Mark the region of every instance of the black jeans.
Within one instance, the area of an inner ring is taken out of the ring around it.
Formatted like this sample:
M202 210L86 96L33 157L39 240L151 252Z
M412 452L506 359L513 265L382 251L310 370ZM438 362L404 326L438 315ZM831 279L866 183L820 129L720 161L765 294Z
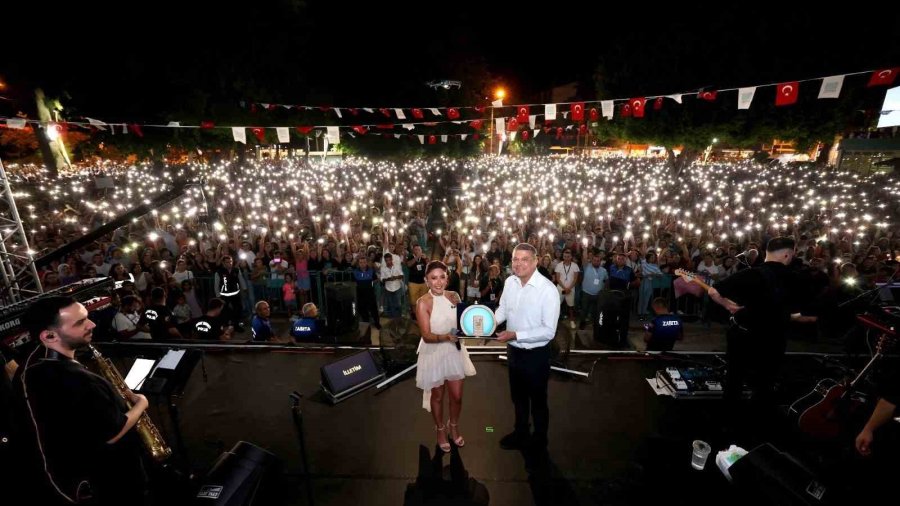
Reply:
M241 293L229 296L219 296L225 304L222 313L227 323L234 325L241 323L243 310L241 299Z
M525 435L529 433L529 411L534 421L534 436L536 440L546 442L549 423L548 393L548 383L550 372L550 360L551 348L549 342L545 346L529 350L522 349L511 346L507 346L510 387L511 395L515 409L515 432Z

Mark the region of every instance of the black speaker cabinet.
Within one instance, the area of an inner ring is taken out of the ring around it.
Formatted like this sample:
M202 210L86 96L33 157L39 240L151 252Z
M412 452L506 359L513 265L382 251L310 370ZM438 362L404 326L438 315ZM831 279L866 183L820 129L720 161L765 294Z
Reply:
M265 484L273 479L279 468L279 461L275 455L259 447L245 441L240 441L229 451L222 454L202 481L193 503L197 505L232 506L250 506L256 504L270 504L275 497Z
M375 361L371 351L367 350L345 357L321 367L321 385L325 394L331 402L335 404L374 385L385 377L384 372L380 370Z
M334 282L325 284L325 305L327 325L330 333L336 335L354 333L358 328L358 317L356 307L356 282Z

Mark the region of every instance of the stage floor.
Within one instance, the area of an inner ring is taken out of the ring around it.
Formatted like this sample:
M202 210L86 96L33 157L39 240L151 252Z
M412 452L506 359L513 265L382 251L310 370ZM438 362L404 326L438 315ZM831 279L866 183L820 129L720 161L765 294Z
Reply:
M660 500L670 504L736 504L735 490L714 466L714 453L735 443L749 450L767 440L784 450L793 445L791 430L765 435L754 431L723 432L720 401L675 399L654 394L645 379L672 362L631 357L570 357L569 368L593 372L589 380L553 372L549 386L550 424L548 460L536 460L522 452L501 450L497 442L512 429L513 417L505 363L494 356L474 356L477 375L466 380L461 427L467 445L449 455L440 456L430 414L422 409L422 392L414 386L414 371L383 390L369 389L332 407L319 393L320 367L354 351L325 352L305 349L293 351L207 351L205 355L206 382L197 366L179 403L188 463L201 476L222 453L242 439L273 452L284 462L285 480L272 484L284 504L307 504L299 448L288 395L295 390L303 394L302 410L315 505L488 504L646 504ZM819 361L806 357L791 357L784 389L802 392L823 366ZM691 442L699 438L712 444L714 450L703 473L690 468ZM715 358L708 355L692 358L714 364ZM128 357L117 359L124 367Z

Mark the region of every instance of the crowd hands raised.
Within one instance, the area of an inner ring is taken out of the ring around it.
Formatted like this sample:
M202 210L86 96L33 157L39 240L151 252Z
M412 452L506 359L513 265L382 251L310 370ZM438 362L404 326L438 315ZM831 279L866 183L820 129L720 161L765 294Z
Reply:
M597 255L605 269L623 265L631 270L624 287L632 290L671 275L676 268L702 272L711 282L762 261L767 238L788 234L797 240L798 258L817 284L813 299L846 298L894 275L900 248L895 217L900 215L900 181L887 174L862 175L812 167L788 168L747 163L696 164L678 178L662 161L642 159L489 158L461 162L441 159L398 164L349 158L335 164L286 161L186 165L163 168L107 165L53 180L29 173L27 180L15 181L15 167L9 169L31 249L42 254L70 241L159 193L174 180L206 180L203 195L194 187L182 198L143 217L41 272L45 289L104 274L124 283L121 295L134 295L140 304L150 305L152 288L164 288L169 309L181 306L179 319L202 317L209 301L220 294L225 260L231 258L239 279L241 307L225 306L236 326L257 302L265 300L289 311L315 299L317 284L334 271L358 269L360 257L378 273L386 250L400 257L406 281L414 244L450 266L449 290L488 304L498 300L516 242L527 241L539 249L540 269L552 279L567 250L581 272ZM574 281L560 272L562 297L579 290L583 275ZM426 223L433 205L439 206L444 223ZM97 188L97 177L112 178L110 188ZM638 305L638 314L647 314L648 304ZM200 291L201 280L212 280Z

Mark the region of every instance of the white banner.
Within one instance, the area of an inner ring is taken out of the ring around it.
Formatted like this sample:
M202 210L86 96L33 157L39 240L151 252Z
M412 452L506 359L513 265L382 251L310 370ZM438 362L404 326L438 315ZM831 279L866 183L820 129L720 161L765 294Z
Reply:
M394 108L397 118L401 120L406 119L406 117L402 109L400 108Z
M441 135L441 139L442 143L447 143L448 139L448 135Z
M233 138L235 142L239 142L245 144L246 144L246 131L244 127L232 127Z
M285 127L276 127L276 131L279 143L289 143L290 141L289 128Z
M340 144L340 138L339 127L335 126L328 126L326 129L326 137L329 144Z
M748 87L744 88L739 88L738 93L738 110L744 110L749 109L755 94L756 87Z
M551 121L552 120L556 120L557 110L556 104L545 104L545 120Z
M818 95L818 99L829 98L837 98L839 97L844 79L844 75L840 75L836 76L832 76L824 78Z
M495 125L496 131L501 133L506 131L505 130L505 118L496 118L495 121Z
M535 129L536 117L538 116L534 115L529 115L529 127L533 129L534 127Z
M420 142L420 144L424 144L424 135L417 135L418 138Z
M614 102L611 100L607 100L605 101L601 101L601 110L602 116L606 118L611 120L614 115Z

